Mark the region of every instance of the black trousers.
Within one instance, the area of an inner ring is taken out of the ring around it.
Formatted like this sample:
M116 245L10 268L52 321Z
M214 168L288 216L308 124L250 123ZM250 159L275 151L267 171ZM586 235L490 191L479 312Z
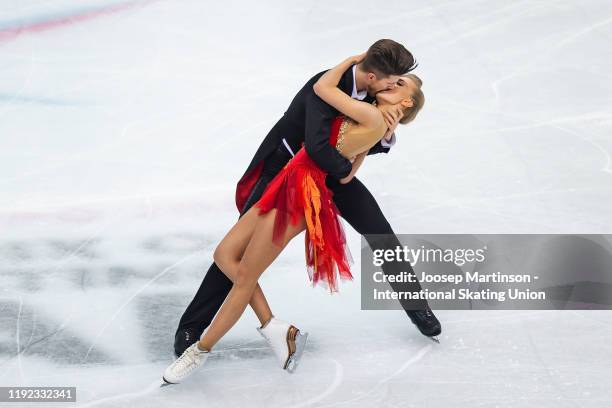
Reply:
M348 184L340 184L335 178L327 177L326 184L333 192L334 201L344 219L360 234L365 235L372 250L379 249L393 249L401 245L373 196L369 191L358 179L354 177ZM215 263L212 263L195 296L181 317L177 331L188 327L195 328L199 336L208 327L231 289L232 283L219 268ZM282 144L272 155L266 159L262 173L254 187L242 211L241 216L249 210L260 198L268 184L292 157ZM386 263L382 267L384 274L394 274L404 271L412 273L412 268L408 262ZM418 291L422 288L419 283L395 283L391 285L394 291ZM415 309L415 303L413 300L409 307L407 302L400 302L405 310ZM369 237L365 234L386 234L383 236ZM421 303L417 308L423 308L426 303Z

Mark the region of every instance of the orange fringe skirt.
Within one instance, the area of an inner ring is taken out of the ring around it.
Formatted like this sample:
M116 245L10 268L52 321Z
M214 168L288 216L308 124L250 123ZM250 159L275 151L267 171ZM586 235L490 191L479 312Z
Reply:
M289 222L296 226L303 216L306 224L305 241L306 262L309 276L313 286L320 284L327 287L333 292L338 290L338 276L342 279L353 279L349 266L353 261L347 245L344 231L339 216L339 211L332 199L333 193L325 184L326 173L317 166L302 147L296 154L268 185L261 198L255 205L259 210L259 216L273 209L277 209L273 232L273 243L281 245Z

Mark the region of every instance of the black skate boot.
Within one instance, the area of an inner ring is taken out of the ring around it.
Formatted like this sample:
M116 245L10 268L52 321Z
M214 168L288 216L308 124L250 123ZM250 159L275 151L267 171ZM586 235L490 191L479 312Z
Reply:
M179 328L175 335L174 349L175 357L177 358L182 355L185 350L194 343L199 340L198 334L197 336L194 328L189 327L187 328Z
M436 317L433 312L427 304L425 310L415 310L405 311L411 320L417 327L422 334L430 338L435 342L440 343L436 336L438 336L441 332L441 325L439 321Z

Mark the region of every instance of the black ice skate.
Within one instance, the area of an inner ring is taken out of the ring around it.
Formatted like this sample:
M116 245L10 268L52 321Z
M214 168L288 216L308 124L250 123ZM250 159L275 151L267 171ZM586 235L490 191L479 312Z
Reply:
M440 343L437 337L441 332L441 325L439 321L436 317L431 309L427 305L425 310L417 310L405 311L411 320L416 326L422 334L428 337L435 342Z

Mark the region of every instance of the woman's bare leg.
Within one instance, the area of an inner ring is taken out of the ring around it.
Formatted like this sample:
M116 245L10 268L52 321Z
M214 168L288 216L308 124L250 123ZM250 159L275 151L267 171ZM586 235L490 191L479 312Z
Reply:
M274 208L267 214L260 216L255 214L258 218L255 229L238 266L232 288L221 308L206 332L199 342L200 348L210 350L218 341L237 321L243 313L257 286L257 281L261 275L277 257L291 239L305 229L303 217L297 225L289 224L281 247L272 242L272 234L276 212Z
M256 208L252 207L248 212L243 215L222 240L215 250L215 262L226 276L234 283L240 261L255 229L259 217ZM257 316L262 326L266 324L272 317L272 312L260 286L257 284L249 303Z

